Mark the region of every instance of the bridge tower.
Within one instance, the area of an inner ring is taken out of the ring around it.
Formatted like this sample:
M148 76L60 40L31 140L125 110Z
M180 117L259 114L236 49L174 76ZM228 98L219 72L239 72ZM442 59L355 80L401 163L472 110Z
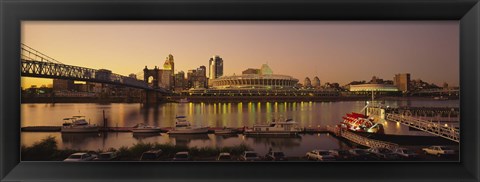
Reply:
M147 84L151 84L149 82L149 78L152 77L152 82L151 82L154 89L159 88L159 80L160 82L159 75L159 70L156 65L154 69L148 69L146 65L143 71L144 71L144 80Z
M159 80L160 82L159 75L159 70L156 65L154 69L148 69L146 65L143 71L144 71L144 82L148 84L151 84L153 89L158 89L159 87ZM152 104L157 103L158 98L158 94L156 91L152 90L144 90L143 93L142 97L142 101L143 103ZM151 82L149 83L149 79L152 78Z

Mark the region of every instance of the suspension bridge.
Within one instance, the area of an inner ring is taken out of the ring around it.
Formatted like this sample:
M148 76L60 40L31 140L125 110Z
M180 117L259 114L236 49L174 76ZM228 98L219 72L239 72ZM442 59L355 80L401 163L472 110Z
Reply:
M161 94L166 94L171 92L166 89L161 87L155 87L151 86L144 80L140 80L135 77L124 76L119 74L113 73L109 70L105 69L95 69L65 64L56 60L51 57L24 44L21 44L21 76L30 77L60 79L70 80L91 82L109 84L142 89L149 92L153 92Z

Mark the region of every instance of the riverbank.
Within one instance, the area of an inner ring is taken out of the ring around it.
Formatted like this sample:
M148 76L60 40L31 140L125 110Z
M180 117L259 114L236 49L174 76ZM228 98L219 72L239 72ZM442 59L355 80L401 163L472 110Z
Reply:
M371 97L367 96L242 96L244 97L236 96L166 96L159 98L158 103L178 102L182 99L186 99L190 102L199 103L197 102L216 103L232 102L236 103L241 102L327 102L350 101L360 101L371 100ZM141 98L105 98L83 97L34 97L32 98L22 98L21 103L142 103ZM374 99L382 101L406 101L410 100L429 101L437 101L432 97L404 97L400 96L396 97L388 96L379 96ZM451 100L458 100L458 98L454 98Z

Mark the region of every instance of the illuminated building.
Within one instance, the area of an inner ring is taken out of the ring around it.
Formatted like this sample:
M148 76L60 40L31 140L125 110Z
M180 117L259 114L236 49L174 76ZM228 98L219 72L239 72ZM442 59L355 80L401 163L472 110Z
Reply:
M206 75L206 68L205 66L201 66L195 70L189 70L187 74L187 81L188 79L187 87L190 88L207 88L207 83L208 81Z
M223 76L223 59L217 55L211 58L210 57L209 64L209 79L215 79L220 77Z
M409 82L410 84L410 75L409 73L405 73L403 74L396 74L394 78L394 84L400 91L405 92L412 90L410 88Z
M172 74L174 70L175 70L174 67L174 60L173 55L169 54L166 58L165 63L164 61L163 69L166 70L172 70Z
M359 84L357 85L350 85L349 91L354 92L369 91L388 92L396 92L400 90L395 86L394 85L378 84Z
M295 87L298 81L299 80L290 76L273 74L273 72L267 64L263 64L261 68L256 75L252 70L253 74L243 74L239 76L234 75L232 76L223 76L216 79L212 80L212 88L217 89L286 89ZM250 71L245 73L251 73Z

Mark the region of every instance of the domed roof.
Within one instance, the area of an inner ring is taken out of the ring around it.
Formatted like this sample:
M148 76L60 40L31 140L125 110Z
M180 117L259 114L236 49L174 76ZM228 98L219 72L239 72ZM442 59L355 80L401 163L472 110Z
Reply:
M263 64L261 68L261 74L264 75L272 75L273 73L273 72L270 67L266 64Z

